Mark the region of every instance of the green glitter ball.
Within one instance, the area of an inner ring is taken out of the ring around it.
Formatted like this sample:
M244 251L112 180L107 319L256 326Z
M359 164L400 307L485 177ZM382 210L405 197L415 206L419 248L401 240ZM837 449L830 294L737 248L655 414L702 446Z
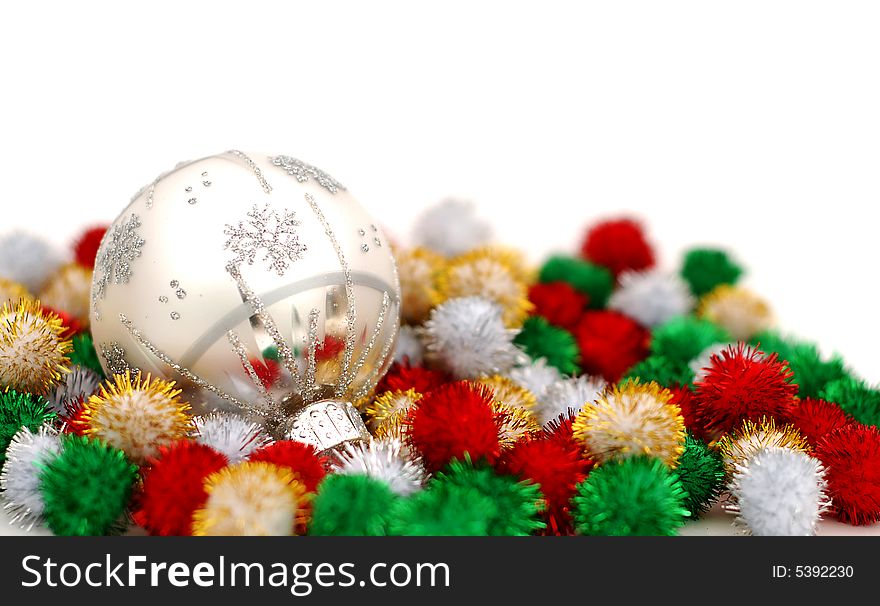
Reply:
M139 468L129 462L122 451L114 448L101 441L82 436L69 435L62 438L62 448L60 454L47 465L40 474L40 488L44 502L44 515L47 525L56 535L71 536L86 536L103 535L116 530L125 512Z
M816 344L785 337L773 331L768 331L756 335L751 342L767 353L777 353L780 359L786 361L794 374L793 382L799 386L798 395L802 398L818 398L823 389L830 383L850 376L842 359L838 356L833 356L828 360L823 359Z
M399 497L391 491L387 483L365 475L330 474L321 482L313 501L312 518L308 534L316 536L386 536L390 513Z
M664 357L656 355L651 355L631 368L624 377L630 379L637 378L644 382L655 382L664 387L684 386L690 384L694 378L694 373L687 364L674 362Z
M587 478L577 486L577 493L572 502L572 515L577 533L582 535L601 536L652 536L675 535L691 513L685 506L687 495L679 480L661 460L652 457L640 456L619 460L612 460L593 470Z
M717 498L722 488L724 479L724 469L723 460L720 454L710 449L704 442L688 435L685 441L685 449L679 460L674 473L678 478L686 494L685 505L695 519L701 513L707 511L711 505Z
M735 284L742 273L742 269L723 250L706 248L696 248L688 251L685 256L681 274L690 286L692 293L699 298L710 292L721 284Z
M489 520L494 514L495 506L491 499L476 490L448 484L437 484L431 483L427 488L399 501L392 512L392 518L389 526L390 534L398 536L488 536Z
M14 390L0 392L0 469L6 461L6 450L16 433L25 427L34 432L46 422L55 418L55 414L47 410L47 403L42 399L27 393L19 393Z
M666 323L655 328L652 334L651 349L653 354L667 359L673 363L686 365L710 346L720 343L728 343L733 339L724 329L707 320L701 319L691 316L674 318Z
M828 383L820 393L820 397L826 401L838 404L843 411L857 421L866 425L872 425L880 427L880 389L873 388L863 381L852 377L848 377Z
M589 308L600 309L605 307L614 286L614 277L608 269L577 258L565 256L553 256L545 262L539 273L539 279L541 283L558 282L567 282L575 289L589 297Z
M554 367L564 375L573 375L578 371L579 365L580 351L574 336L567 330L550 324L545 318L537 316L527 318L520 332L514 339L514 343L521 346L532 359L545 358L548 364Z
M106 378L104 371L101 365L96 352L91 335L87 333L79 333L73 337L72 341L73 345L73 349L69 356L71 364L88 368L94 371L102 378Z

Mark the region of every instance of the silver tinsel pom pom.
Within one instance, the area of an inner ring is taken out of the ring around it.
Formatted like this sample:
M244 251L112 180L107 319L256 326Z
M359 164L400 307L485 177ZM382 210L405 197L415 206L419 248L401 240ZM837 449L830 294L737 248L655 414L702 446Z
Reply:
M405 325L399 328L396 345L394 353L394 361L401 363L407 358L411 365L417 366L422 364L424 357L424 347L420 337L416 328Z
M607 383L602 378L585 375L579 377L566 379L549 386L546 390L543 398L539 399L538 404L534 412L542 426L559 417L559 415L580 412L586 403L595 401L607 387Z
M539 358L536 360L532 360L529 364L516 367L510 370L507 376L517 384L531 392L539 402L543 399L549 387L563 380L563 377L555 367L548 365L545 358Z
M193 420L196 427L196 433L195 437L198 442L211 447L226 456L230 464L235 464L246 459L256 450L272 442L271 438L264 432L261 426L238 415L226 412L213 412L203 416L196 416Z
M456 379L465 379L505 373L526 355L512 343L517 331L507 329L502 320L502 310L497 304L482 297L452 298L432 310L431 315L424 328L424 341L430 358L434 360Z
M422 246L448 257L453 257L485 244L491 239L491 229L488 222L477 217L473 203L462 200L449 198L424 211L415 223L413 231L413 238L415 246Z
M688 285L678 274L663 272L659 270L651 270L642 272L631 271L623 273L619 279L619 286L609 299L608 307L629 316L644 326L651 328L666 322L675 317L687 315L695 304Z
M51 274L57 270L61 262L60 256L47 241L23 232L14 232L0 238L0 276L23 285L32 293L39 292Z
M42 426L35 434L25 427L16 433L6 451L6 461L0 476L0 489L3 493L5 503L4 508L10 516L12 522L28 529L41 520L44 506L40 485L40 468L59 454L61 447L58 432L48 426Z
M746 532L756 536L810 536L815 534L817 524L821 516L831 505L826 492L825 470L819 461L803 452L782 448L772 447L762 450L737 467L729 487L733 500L725 507L728 511L737 515L737 524Z
M387 483L392 491L402 496L407 496L422 489L428 474L419 460L412 458L405 453L401 442L395 439L373 440L369 442L347 443L342 451L336 452L337 464L336 473L353 475L362 474Z
M60 415L67 415L81 402L97 392L102 380L100 376L89 368L78 366L73 366L62 382L51 392L46 397L50 410Z

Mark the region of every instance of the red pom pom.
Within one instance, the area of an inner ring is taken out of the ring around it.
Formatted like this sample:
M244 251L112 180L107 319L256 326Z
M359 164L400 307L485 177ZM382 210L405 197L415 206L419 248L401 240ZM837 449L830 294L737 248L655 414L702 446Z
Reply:
M63 340L70 339L77 334L83 331L81 323L75 318L66 312L42 305L41 306L45 312L58 316L62 323L64 329L60 336Z
M757 422L766 416L785 420L795 402L798 386L790 382L794 375L785 362L780 361L775 353L766 354L744 344L729 347L713 357L703 379L695 384L699 424L711 432L726 432L738 427L746 419Z
M90 269L94 268L97 252L103 237L107 230L107 226L97 226L89 229L82 233L76 240L73 246L73 250L76 262L81 265Z
M262 461L291 469L309 492L314 492L326 474L326 469L329 463L326 457L319 456L314 446L291 440L284 440L272 443L253 452L249 457L249 461Z
M576 290L569 284L565 282L536 283L529 288L528 297L535 307L533 315L543 316L550 323L570 330L574 328L582 316L589 302L588 296Z
M252 366L258 378L266 389L270 389L281 376L281 368L279 363L272 359L264 359L250 358L249 362Z
M499 429L492 407L493 393L489 387L462 381L441 386L427 393L416 406L408 422L408 438L422 455L427 469L433 472L440 470L453 458L463 459L466 452L474 462L483 459L493 464L500 452Z
M828 483L828 493L832 500L832 506L841 521L858 525L871 524L880 520L880 431L874 426L868 426L858 423L852 423L841 428L836 429L820 440L815 452L816 456L826 468L826 479Z
M635 221L628 219L620 219L601 222L589 230L582 246L581 253L584 258L607 268L617 276L627 270L640 270L652 267L655 262L653 250L646 240L641 225Z
M847 425L852 422L838 405L818 399L804 399L789 411L786 422L795 426L814 448L821 439L834 430Z
M150 534L166 536L191 535L193 512L204 504L208 495L204 488L204 478L228 465L226 457L212 448L194 441L178 441L170 446L161 447L159 456L149 461L152 466L145 471L141 491L137 498L133 518L136 523L147 530Z
M585 373L604 377L609 383L617 382L627 370L647 356L649 352L650 332L630 318L613 310L587 312L577 326L576 335L581 352L582 364Z
M79 401L78 403L70 405L67 415L62 418L64 433L82 436L85 435L90 426L88 421L85 417L85 412L83 402Z
M376 389L376 393L383 393L387 391L405 391L411 389L423 394L443 385L449 380L443 372L428 369L418 366L411 366L407 363L394 363L389 371L379 383Z
M594 463L582 455L582 447L572 438L566 440L558 438L526 439L517 443L503 454L497 466L499 471L518 476L526 480L530 480L538 484L546 501L546 507L543 514L548 524L546 534L569 535L574 533L568 506L576 491L576 485L585 479Z
M345 350L345 342L343 339L330 335L326 335L324 340L318 343L315 352L315 358L317 362L320 362L335 359Z
M560 440L564 442L574 439L573 424L577 414L572 412L568 413L562 413L555 418L547 422L542 428L542 436L551 440Z
M672 393L672 397L669 402L679 407L686 429L696 437L702 439L706 437L706 433L704 427L700 424L700 420L697 413L697 403L693 392L689 387L683 386L677 386L666 388Z

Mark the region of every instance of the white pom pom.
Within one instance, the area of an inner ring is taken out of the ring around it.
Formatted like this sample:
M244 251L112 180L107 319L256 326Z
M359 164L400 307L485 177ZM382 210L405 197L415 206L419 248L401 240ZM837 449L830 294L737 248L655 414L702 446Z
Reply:
M30 291L34 293L39 292L47 281L50 275L57 270L61 262L60 255L44 240L23 232L14 232L0 238L0 276L23 285Z
M497 304L481 297L467 297L448 300L433 310L424 328L424 339L429 356L457 380L505 373L525 355L512 342L517 331L507 329L502 320L502 309Z
M69 414L77 405L97 392L102 380L97 373L88 368L80 366L73 366L70 371L56 388L46 396L51 411L63 416Z
M629 271L622 274L619 279L619 286L609 299L608 307L624 314L634 319L644 326L653 327L666 322L675 317L686 315L693 309L695 303L687 283L677 274L663 272L658 270L642 271Z
M473 202L449 198L426 210L419 218L414 226L413 235L414 243L449 257L453 257L485 244L491 239L491 229L488 223L476 216Z
M18 523L21 527L29 529L41 519L44 505L40 488L40 475L41 467L47 464L59 454L61 447L58 433L49 426L43 426L35 433L24 427L16 433L6 451L6 462L0 475L0 488L3 492L5 503L4 507L10 515L12 523Z
M821 516L830 506L830 501L826 493L827 484L824 478L825 470L819 461L803 452L784 448L773 447L762 450L737 467L729 488L734 501L726 506L727 510L738 515L737 524L754 536L810 536L815 534L817 524Z
M245 460L256 450L272 442L271 438L265 434L259 425L237 415L225 412L213 412L207 415L194 417L194 421L197 433L195 437L198 442L213 448L226 456L231 465Z
M562 380L548 387L533 412L543 426L563 414L572 414L580 412L586 403L595 401L605 390L607 384L602 378L585 375L579 377Z
M395 439L373 440L368 443L347 443L344 450L336 453L337 463L336 474L365 475L386 482L393 492L402 496L407 496L421 489L427 477L427 473L419 460L410 458L403 450L401 442Z
M559 372L555 367L548 365L545 358L539 358L523 366L519 366L510 370L507 376L512 380L522 387L530 391L537 399L540 402L546 393L547 389L554 384L562 381L562 377Z
M418 366L422 364L424 356L424 347L416 329L410 326L404 325L399 328L394 355L394 361L402 363L406 358L412 366Z
M717 343L707 347L688 364L694 375L693 384L700 382L705 378L709 370L712 366L712 357L720 355L724 351L729 348L732 344L728 343Z

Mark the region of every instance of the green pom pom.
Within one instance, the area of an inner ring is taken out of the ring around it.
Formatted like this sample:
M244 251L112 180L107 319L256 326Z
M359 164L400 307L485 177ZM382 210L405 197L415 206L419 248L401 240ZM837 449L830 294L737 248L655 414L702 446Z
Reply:
M651 349L653 354L666 358L671 362L686 365L710 346L719 343L731 342L732 338L724 329L707 320L688 316L673 319L666 323L655 328L652 334Z
M692 292L695 296L700 297L708 293L721 284L735 284L742 273L742 269L723 250L704 248L696 248L688 251L685 256L681 275L689 284Z
M847 377L829 383L820 393L820 397L826 401L838 404L842 410L857 421L866 425L872 425L880 427L880 390L872 388L863 381L852 377Z
M722 457L716 452L712 450L703 442L688 435L685 441L685 449L678 462L678 466L674 472L680 481L686 494L685 505L695 519L701 513L707 511L714 500L719 496L724 480L724 467Z
M281 360L278 348L274 346L266 347L262 352L263 359L269 359L278 362L282 361Z
M106 376L98 358L91 335L87 333L79 333L73 337L72 341L73 345L73 349L69 356L71 364L88 368L99 374L99 376L106 378Z
M577 486L577 495L572 499L573 509L572 514L578 534L598 536L644 536L673 535L685 522L690 513L685 507L686 494L679 480L660 459L641 456L618 460L612 460L593 470L587 478Z
M469 460L461 461L450 462L445 471L437 473L425 490L407 499L399 509L392 527L395 534L429 536L433 535L526 536L546 526L539 518L542 498L537 484L521 481L515 477L496 473L492 468L482 465L475 467Z
M798 395L802 398L818 398L823 389L830 383L849 376L843 360L837 355L828 360L823 360L817 346L812 343L784 337L774 331L768 331L756 335L751 341L763 351L777 353L780 359L786 361L794 374L793 382L799 386Z
M116 529L127 506L137 474L138 468L129 462L122 451L114 448L101 441L82 436L71 435L63 437L61 453L45 467L40 476L44 507L44 516L49 527L56 535L73 536L85 536L102 535Z
M673 362L663 356L651 355L631 368L624 377L630 379L638 378L643 382L655 382L664 387L684 386L690 384L694 378L694 373L687 364Z
M19 393L13 390L0 393L0 469L6 461L6 450L16 433L25 427L34 432L46 422L55 418L55 414L47 410L47 403L42 399L26 393Z
M605 307L614 285L614 277L608 269L577 258L562 256L552 256L540 270L539 279L541 283L556 282L566 282L580 292L589 296L589 308L600 309Z
M532 359L546 358L548 364L555 367L564 375L574 375L578 370L580 352L576 341L573 335L565 329L552 325L544 318L537 315L527 318L519 334L515 337L514 342L522 347Z
M399 498L389 487L387 483L365 475L353 475L331 474L320 484L313 502L313 511L309 534L316 536L386 536L390 512Z

